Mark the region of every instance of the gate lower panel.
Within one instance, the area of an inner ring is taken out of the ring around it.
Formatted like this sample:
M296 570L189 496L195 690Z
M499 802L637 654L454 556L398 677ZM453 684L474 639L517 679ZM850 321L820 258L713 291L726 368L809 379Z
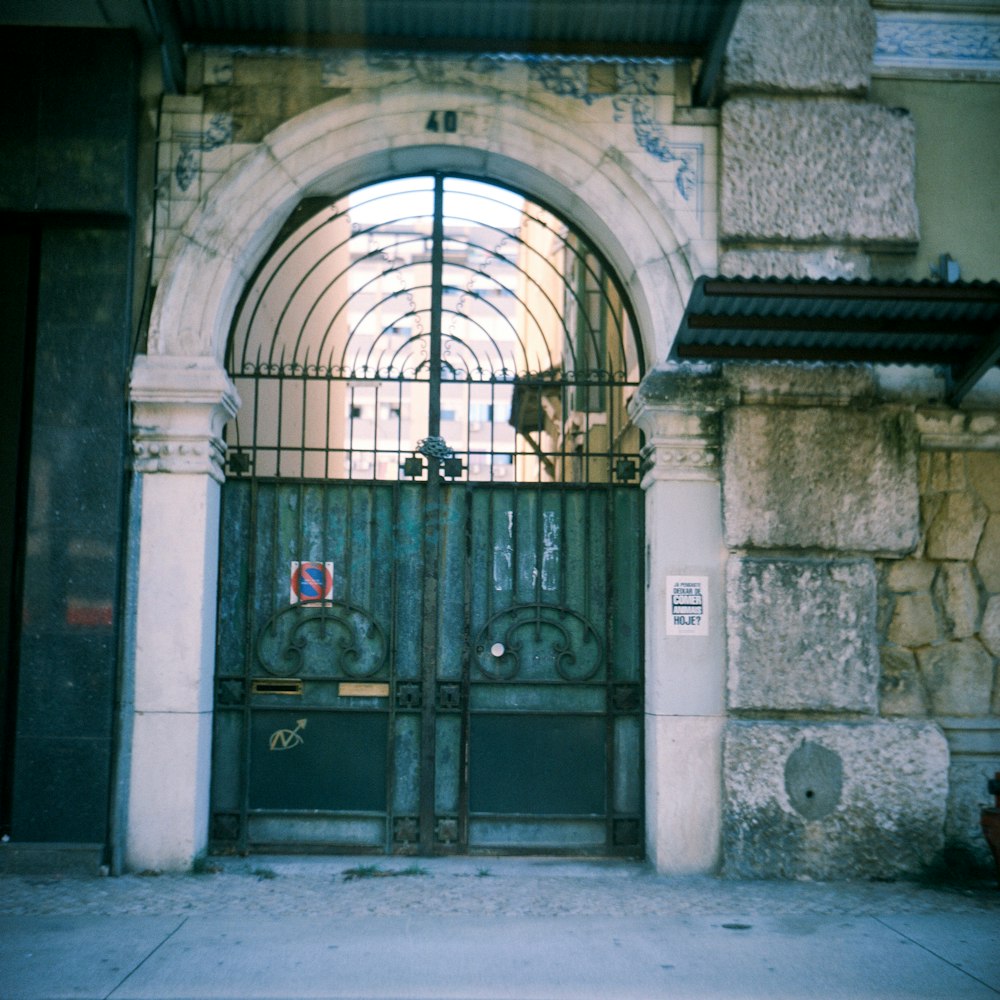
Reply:
M389 853L522 852L637 855L642 853L642 493L636 488L443 485L434 505L424 483L285 482L227 480L223 494L211 840L214 851L295 850ZM435 616L432 671L428 672L427 615ZM311 600L302 597L311 582L320 588ZM434 577L433 603L428 604L427 578ZM316 580L300 578L305 565Z

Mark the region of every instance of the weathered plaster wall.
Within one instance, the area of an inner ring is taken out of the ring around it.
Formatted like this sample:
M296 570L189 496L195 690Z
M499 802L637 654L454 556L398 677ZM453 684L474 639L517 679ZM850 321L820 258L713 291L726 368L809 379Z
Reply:
M879 258L872 262L877 276L919 280L931 278L931 267L938 265L940 255L948 253L958 260L963 280L994 280L1000 277L1000 199L995 178L1000 155L1000 78L964 83L946 77L930 80L900 79L875 79L872 86L872 98L889 107L907 108L913 122L916 151L915 190L921 225L921 243L914 257Z

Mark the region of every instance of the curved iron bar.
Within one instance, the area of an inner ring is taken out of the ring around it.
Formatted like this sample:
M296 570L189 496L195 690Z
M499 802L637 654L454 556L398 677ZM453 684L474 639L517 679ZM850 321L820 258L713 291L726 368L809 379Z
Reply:
M521 210L522 217L538 224L556 236L566 248L580 261L591 276L600 281L601 272L593 269L586 259L591 255L601 263L603 259L591 242L584 234L559 216L530 199L525 198L525 204L546 212L559 220L563 227L578 238L583 249L578 249L564 236L555 232L546 220L525 209ZM548 256L535 249L533 245L521 237L519 233L514 233L467 216L455 214L448 217L456 223L468 223L478 228L483 228L505 233L518 243L533 252L562 278L563 276L554 266ZM608 268L609 275L614 273Z
M365 358L363 367L374 371L384 378L389 378L395 380L399 378L392 364L391 357L397 355L401 346L381 343L392 335L396 328L395 324L412 316L417 317L417 313L411 310L396 317L384 326L374 336L368 352ZM377 347L379 356L373 357Z
M342 217L347 213L337 210L333 215L326 218L301 236L298 240L290 239L281 245L283 253L279 261L277 251L263 260L247 289L247 293L237 312L237 318L230 344L235 348L235 333L247 302L271 264L274 266L254 300L254 304L246 325L246 338L244 342L243 357L250 342L250 332L255 328L258 310L267 299L271 287L295 253L324 228ZM331 248L330 254L336 252L350 240L348 235L348 240L342 241ZM321 212L302 225L304 230ZM274 341L272 341L269 356L273 356ZM339 202L335 201L330 207L336 210Z
M449 321L435 332L428 329L426 310L417 307L418 298L433 291L428 283L406 284L431 264L413 244L433 239L428 217L420 212L351 226L349 235L332 241L323 234L346 220L359 201L344 210L345 198L330 203L271 249L242 297L226 350L231 372L247 379L309 379L417 382L427 380L428 336L442 337L442 379L452 382L586 387L636 384L642 369L642 346L636 338L634 316L620 280L590 240L556 213L527 197L519 207L487 196L492 186L479 181L484 192L445 190L445 200L458 193L467 207L446 214L447 282L442 289L450 307L435 310ZM247 420L232 422L236 448L255 449L259 423L274 392L279 406L283 390L257 382L243 394L255 402ZM475 204L500 204L507 211L520 213L516 228L478 219ZM379 282L394 283L400 288L377 294L343 335L337 326ZM319 268L359 238L370 240L331 275L314 281ZM600 396L582 404L603 406L611 426L618 421L618 396ZM397 346L386 342L388 332L403 322L417 333ZM292 271L294 286L285 301L274 302L275 282ZM278 320L273 326L263 327L263 310L270 302ZM493 288L517 297L516 306L494 300ZM375 271L355 289L350 288L359 267ZM360 204L387 200L387 208L401 193L389 191ZM288 329L293 311L306 314L297 330ZM562 297L550 295L553 274L563 289ZM429 185L418 189L430 204L435 197ZM398 302L394 318L386 318L386 306ZM308 255L310 239L317 244L318 257ZM528 232L529 222L540 228L539 238ZM547 355L554 363L537 372ZM551 233L553 245L540 234Z
M455 285L445 284L442 290L444 294L458 294L461 304L461 299L467 296L471 296L482 305L488 306L508 328L512 336L520 347L522 355L527 359L527 351L519 332L510 317L494 303L490 302L486 297ZM495 350L497 356L503 360L504 352L502 347L485 327L481 327L488 340ZM471 270L475 275L484 273L470 267L449 262L448 268ZM471 320L460 308L449 310L450 315L458 315L465 316ZM442 336L448 336L448 331L442 330ZM506 286L498 282L498 286L506 290Z
M357 372L357 363L361 353L360 349L352 358L349 366L347 356L350 343L356 336L360 339L364 335L360 332L366 321L382 307L400 297L407 297L410 308L396 314L390 324L411 317L417 318L429 311L416 309L413 302L413 291L427 289L430 285L416 285L411 288L388 293L365 311L348 333L340 353L341 367ZM417 324L417 332L411 339L419 341L429 336L428 332L424 330L422 324ZM330 330L329 326L323 337L324 346ZM367 366L362 365L362 370Z
M580 257L591 275L595 277L599 276L587 262L585 257L590 254L603 265L604 273L599 277L607 277L619 296L623 316L628 318L634 337L626 338L624 327L615 310L610 310L617 333L617 347L624 362L628 359L630 352L626 340L631 344L635 352L635 365L639 378L644 368L644 358L641 344L633 333L637 328L627 294L614 269L609 266L600 252L583 232L555 211L519 191L523 199L522 216L550 231L554 231L546 219L534 214L534 209L560 221L561 226L580 240L585 252L582 257L564 236L557 234L564 245ZM446 187L446 200L449 193L458 194L467 199L477 199L511 208L507 204L484 193L460 192L449 192ZM472 222L477 221L455 213L449 213L448 218L461 222ZM480 182L484 188L496 187L486 182Z
M497 248L490 248L476 241L457 238L453 232L448 239L470 249L478 250L487 256L488 261L502 261L526 277L546 300L556 316L562 316L562 311L536 279L517 263L517 259L500 253L499 248L509 240L513 240L543 261L548 268L555 269L552 260L522 239L519 235L481 221L458 215L448 217L474 224L479 228L489 230L503 236ZM390 223L377 223L366 228L355 230L350 238L382 232L387 236L408 236L388 246L369 251L340 270L319 291L300 328L294 346L293 356L297 357L301 346L302 337L314 312L331 288L346 277L352 268L377 256L385 257L388 251L418 240L423 241L429 237L427 233L394 233L383 228ZM592 277L600 289L605 313L611 316L617 333L617 345L621 350L623 361L627 353L624 344L623 330L616 310L604 289L604 281L609 279L621 296L623 309L626 301L610 269L605 276L591 265L592 246L581 238L580 248L565 237L559 236L564 248L583 264L586 273ZM292 245L278 264L259 293L250 322L247 327L244 352L253 336L253 329L257 311L271 283L297 250L324 228L343 216L343 212L325 219ZM376 281L387 275L426 265L426 261L414 260L395 265L391 262L397 258L386 258L390 265L346 297L328 324L320 343L318 354L322 355L325 344L338 316L348 307L350 301ZM268 357L273 359L273 351L280 339L283 322L297 293L322 262L344 245L343 240L314 263L300 279L293 293L285 303L277 322ZM507 289L505 284L485 271L455 262L449 262L448 267L468 271L474 275L490 277L500 287ZM576 288L564 282L565 286L577 302L577 310L585 318L589 317L585 304ZM551 355L552 347L537 316L529 309L532 321L542 334L542 341ZM574 341L563 319L562 324L565 337L565 348L571 356L575 354ZM588 321L589 332L594 354L603 353L595 332ZM545 221L522 209L522 216L536 221L550 231L554 231ZM358 323L343 346L341 361L345 360ZM403 288L389 296L413 293L423 285L407 289ZM527 360L526 344L518 337L522 352ZM407 216L406 221L419 220L419 216ZM524 297L518 297L522 307L527 307ZM466 294L474 294L473 290L466 288ZM392 220L393 226L404 220ZM463 195L469 198L481 196Z
M359 192L374 192L374 195L362 201L357 201L351 206L352 210L366 209L380 201L387 201L398 198L403 200L415 198L422 195L433 201L434 192L432 175L419 173L401 177L390 178L367 185L352 192L348 197L356 197ZM407 190L385 190L386 184L401 183L405 181L411 182L428 181L427 186L411 188Z
M421 333L412 336L403 341L392 355L388 371L401 373L399 377L400 381L415 381L426 382L429 378L429 369L423 377L418 377L421 371L428 368L428 356L426 351L421 352L421 360L412 371L412 376L404 377L405 368L402 363L410 360L411 355L407 352L408 348L417 349L418 345L426 347L427 333Z
M555 629L560 635L562 640L553 640L551 647L556 672L563 680L580 683L590 680L598 673L604 662L600 637L593 625L582 615L570 609L555 605L524 604L513 606L494 613L479 631L475 645L478 671L491 680L512 680L521 673L520 655L522 644L511 637L523 628L534 628L537 640L543 627ZM560 619L573 618L583 626L583 642L588 645L593 641L596 654L592 666L573 673L571 666L579 661L570 633L562 621L542 616L544 612L552 613ZM510 664L501 669L492 671L484 665L483 654L489 650L490 634L506 616L514 619L503 631L504 650L495 660L500 663Z
M557 316L564 336L564 344L571 344L570 333L565 321L564 311L557 303L553 302L545 286L516 260L497 254L496 259L502 260L519 274L528 280ZM549 367L556 367L560 361L552 356L553 347L545 331L545 324L539 321L533 310L528 308L524 296L518 296L518 301L532 319L535 328L540 334L549 356ZM465 240L455 239L454 242L472 249L482 250L490 255L494 252L478 243ZM522 347L522 353L527 364L529 360L526 346L518 333L518 340ZM451 263L450 266L474 270L465 265ZM530 248L530 244L524 243L523 245ZM501 282L501 287L507 288Z
M365 293L372 285L378 282L387 274L399 276L403 271L427 266L428 262L424 260L409 260L379 272L346 296L344 300L330 318L316 348L319 357L324 353L328 339L339 318L349 307L354 300ZM427 286L408 286L402 283L400 288L386 296L380 302L402 295L409 296L411 308L414 307L413 293L416 288ZM340 353L340 363L344 364L356 324L354 328L350 328ZM344 274L360 264L361 260L377 254L367 254L364 258L351 262L345 269ZM331 347L331 359L336 349Z
M550 258L536 249L533 245L514 232L471 217L453 214L448 216L449 220L468 223L478 228L494 232L503 236L499 246L511 239L534 255L560 278L577 303L577 308L586 315L584 305L575 289L567 283ZM493 259L502 260L529 279L561 319L561 323L565 336L565 346L575 359L575 345L562 316L564 311L553 302L544 287L524 268L519 266L515 257L509 257L481 244L459 239L452 232L447 237L452 242L481 250ZM559 237L564 245L599 281L601 276L588 265L586 252L582 253L563 237ZM547 222L521 209L522 216L538 223L548 230L553 231ZM564 222L567 229L577 234L588 250L593 250L588 240ZM544 326L536 323L547 349L551 354L551 346L544 334ZM600 353L595 336L592 332L596 353ZM448 266L461 266L450 262ZM467 194L463 197L480 197ZM501 204L496 199L486 199ZM526 362L528 354L524 350ZM527 204L534 204L526 199ZM519 300L524 304L523 298Z
M385 303L401 295L406 295L412 299L414 292L431 290L430 284L417 284L387 294L368 309L351 328L341 350L341 363L346 362L349 353L351 341L355 339L366 320ZM320 353L322 353L327 339L338 317L354 298L387 273L397 273L414 268L428 265L427 261L409 261L404 265L381 272L370 279L352 293L331 318L320 342ZM513 322L499 307L481 296L477 296L477 300L490 307L510 328L520 347L524 360L528 361L527 347ZM519 272L527 277L557 315L561 312L542 285L514 262L508 262ZM542 335L542 339L551 357L552 346L544 331L544 326L523 299L519 297L519 302ZM463 264L448 262L447 267L481 274L480 270ZM412 310L398 315L396 319L420 315L420 310ZM566 341L572 352L572 344L567 327L562 323L563 331L566 335ZM477 244L455 241L459 244L486 250ZM446 290L463 291L455 286L448 286ZM498 356L503 357L503 350L497 345ZM506 285L498 281L499 286L506 289ZM484 328L489 339L493 339Z
M314 312L327 294L337 283L345 278L350 270L360 262L378 256L384 256L389 249L398 247L410 242L425 241L426 234L415 233L411 239L398 240L388 248L384 247L370 251L357 260L349 260L348 264L334 275L318 293L299 329L294 352L297 357L302 336ZM273 326L273 335L270 341L268 358L272 358L282 332L283 322L298 292L309 276L321 263L349 244L353 238L376 231L374 226L364 230L354 232L345 240L338 243L319 258L315 264L297 282ZM257 312L266 298L271 285L297 250L303 246L307 240L316 236L322 227L318 226L294 245L270 275L257 296L245 333L244 356L256 325ZM347 308L354 297L370 284L386 274L414 265L412 261L394 267L390 260L390 266L353 293L349 293L335 313L321 341L320 348L339 315ZM333 219L325 220L324 226L345 214L341 213Z
M503 318L512 331L526 365L530 363L527 344L514 323L499 307L477 292L468 288L463 290L461 294L473 297L482 304L487 305ZM544 326L522 296L517 296L517 301L531 320L535 330L539 333L549 356L549 367L555 367L560 362L552 357L552 345L546 335ZM550 305L557 316L560 312L544 288L521 268L515 264L513 269L528 278L543 297ZM448 268L470 271L474 274L484 273L468 265L449 262ZM510 291L502 282L496 282L501 288ZM569 334L564 322L562 323L563 332ZM470 247L476 244L462 244ZM497 352L502 355L502 350Z
M482 323L466 313L450 309L443 309L442 314L459 318L481 331L487 341L493 345L498 360L502 362L501 366L491 365L489 369L484 367L473 347L453 334L442 331L442 340L462 346L478 363L477 367L479 371L494 373L507 371L503 350L489 331ZM361 366L361 371L369 378L368 372L374 370L386 373L379 378L397 378L398 359L405 356L406 350L416 344L425 344L429 336L428 332L422 332L408 338L394 350L387 368L383 369L366 363ZM381 306L400 293L391 293L370 308L355 326L349 336L353 339L366 319ZM376 343L399 319L420 315L419 311L411 310L400 314L375 334L372 344ZM509 322L506 316L492 303L485 303L495 309L504 320ZM422 290L431 286L414 286L414 290ZM367 361L373 353L369 349ZM359 369L351 368L355 374ZM356 363L360 355L354 359Z
M357 206L351 206L346 209L339 209L332 215L326 214L329 210L318 213L322 218L314 225L305 224L303 234L295 241L286 241L284 253L274 266L263 287L258 291L252 313L247 323L242 362L246 360L245 350L250 344L258 310L276 276L300 248L323 229L350 213ZM582 263L586 272L600 285L606 280L614 287L620 299L622 315L631 318L627 297L613 270L608 267L603 274L591 265L590 258L601 259L593 245L580 231L554 213L554 218L559 218L563 227L580 241L579 247L564 236L557 234L564 247ZM531 220L550 231L555 232L546 220L535 214L534 210L550 212L526 196L520 210L478 191L446 192L446 196L458 194L466 200L502 205L506 210L520 211L522 218ZM607 309L615 329L615 346L624 362L633 353L624 342L628 339L635 353L635 359L641 372L641 344L630 342L636 338L627 338L618 309ZM460 213L448 213L449 220L474 224L479 228L491 230L502 236L501 245L509 239L513 239L533 252L538 253L517 234L505 229ZM422 219L426 217L415 213L390 220L381 220L367 227L353 227L349 239L381 231L386 225ZM467 241L458 241L481 250L491 257L495 256L514 264L512 260L494 252L490 248ZM406 192L387 192L360 204L370 204L383 199L388 200L400 197ZM430 187L413 188L412 193L432 195ZM235 342L233 336L227 353L235 363ZM276 259L273 255L263 263L259 276ZM344 245L342 240L323 257L328 256ZM334 277L334 281L341 279L349 268L345 268ZM244 315L246 300L241 304L238 316ZM537 254L551 268L551 262L545 255ZM343 203L341 199L332 203L332 209ZM427 234L414 235L414 239L425 239ZM599 351L600 345L595 341L593 347ZM253 294L252 288L248 286L248 297ZM419 175L411 179L417 182L421 179ZM370 251L369 256L384 251ZM603 293L603 298L608 301L607 294ZM234 335L239 324L234 325ZM573 347L571 343L569 352L573 353ZM483 181L484 190L489 186ZM294 353L298 354L298 342ZM302 281L311 273L311 268ZM277 338L272 343L272 352ZM268 352L272 359L274 353ZM325 288L319 298L326 292Z
M603 353L600 349L596 334L590 322L585 300L576 288L556 266L551 257L537 249L533 244L517 235L512 235L512 239L559 278L562 287L575 302L578 316L582 316L586 319L595 354ZM575 367L577 350L575 340L567 326L564 309L553 303L543 285L533 275L530 270L520 266L514 259L504 258L513 267L526 276L560 317L560 322L565 336L562 350L571 357ZM568 241L560 237L563 248L582 262L585 269L589 268L586 253L581 253ZM548 339L542 334L548 348ZM607 301L606 295L602 298Z
M382 304L402 296L406 298L410 313L417 317L418 330L423 333L423 326L419 319L421 311L417 309L415 292L430 287L429 283L407 284L400 278L404 271L417 271L416 279L421 281L419 271L429 267L429 261L422 259L415 259L407 261L387 271L379 272L363 283L350 295L330 319L320 339L319 349L321 353L325 351L327 342L339 316L350 304L353 300L364 294L387 274L395 275L401 285L393 291L385 293L367 310L358 322L348 328L347 336L340 346L340 363L345 364L356 332L367 317ZM335 352L335 346L331 346L331 358ZM356 267L360 262L354 262L351 266Z
M473 360L477 363L474 369L470 367L467 371L477 370L484 373L488 372L492 373L499 370L506 370L506 359L501 351L497 350L497 359L500 363L499 365L493 364L486 368L475 349L456 333L450 332L446 333L442 332L442 344L443 350L446 345L457 346ZM467 314L448 309L442 309L442 316L447 316L462 320L473 328L479 330L489 338L488 332L482 324Z
M338 625L348 632L350 640L340 635L334 645L345 675L354 678L367 678L377 675L384 666L388 653L388 645L385 634L380 625L362 608L343 602L314 601L288 605L274 612L258 633L255 643L255 654L262 668L273 676L290 676L296 673L303 664L304 651L308 643L308 638L301 634L306 627L318 622L324 635L329 624ZM290 626L288 638L279 652L279 659L288 662L288 669L281 669L274 660L266 657L262 647L268 637L278 641L279 623L287 615L299 619ZM373 666L367 669L351 669L347 664L361 662L363 640L371 639L373 630L381 653L373 658ZM353 613L367 620L367 635L359 635L358 626L349 618ZM334 609L344 609L344 614Z
M387 275L399 273L414 265L412 261L405 261L398 265L391 265L377 274L354 290L349 290L331 317L317 346L317 357L321 356L330 332L334 327L341 314L346 312L354 299L363 294L372 285ZM301 324L295 346L296 356L303 336L321 302L338 281L346 279L352 269L362 261L381 253L374 251L355 261L351 261L329 281L309 308ZM275 340L281 330L276 326ZM401 241L397 246L410 241Z
M347 238L329 249L318 257L315 262L299 279L274 323L274 334L271 344L272 353L284 327L285 318L310 276L317 271L324 262L333 257L345 247L350 247L351 234ZM307 327L313 311L323 299L347 274L349 267L344 267L325 284L315 299L300 327L298 336L293 344L293 357L298 357L302 335ZM260 301L264 300L263 292ZM288 263L290 257L284 262Z

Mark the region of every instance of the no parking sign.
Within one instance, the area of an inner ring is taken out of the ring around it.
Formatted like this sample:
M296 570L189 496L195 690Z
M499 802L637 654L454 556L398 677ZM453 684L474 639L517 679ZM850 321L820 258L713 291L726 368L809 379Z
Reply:
M320 562L292 561L290 572L290 604L301 603L333 600L334 567L333 562Z

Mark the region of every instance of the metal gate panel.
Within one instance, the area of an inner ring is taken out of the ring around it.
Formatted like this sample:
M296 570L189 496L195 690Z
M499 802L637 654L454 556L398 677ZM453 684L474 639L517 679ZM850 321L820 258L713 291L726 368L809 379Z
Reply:
M422 823L435 852L556 850L633 854L641 852L641 493L636 489L446 486L431 510L422 484L234 482L224 485L221 566L228 585L221 588L213 788L213 845L218 849L315 848L410 853L420 849ZM334 565L331 600L293 602L289 583L294 561ZM425 607L428 537L435 537L437 646L432 689L426 689Z
M388 182L336 200L309 199L294 213L245 290L231 333L227 363L245 405L228 432L227 480L223 487L211 838L216 850L302 849L413 853L541 850L635 855L642 851L642 496L638 487L641 441L625 410L643 370L641 350L623 288L596 248L573 226L527 198L467 179L435 175Z
M514 487L473 493L474 523L487 530L473 533L471 577L487 584L472 589L469 748L469 845L478 848L637 850L640 826L641 706L641 493L637 490L558 487Z

